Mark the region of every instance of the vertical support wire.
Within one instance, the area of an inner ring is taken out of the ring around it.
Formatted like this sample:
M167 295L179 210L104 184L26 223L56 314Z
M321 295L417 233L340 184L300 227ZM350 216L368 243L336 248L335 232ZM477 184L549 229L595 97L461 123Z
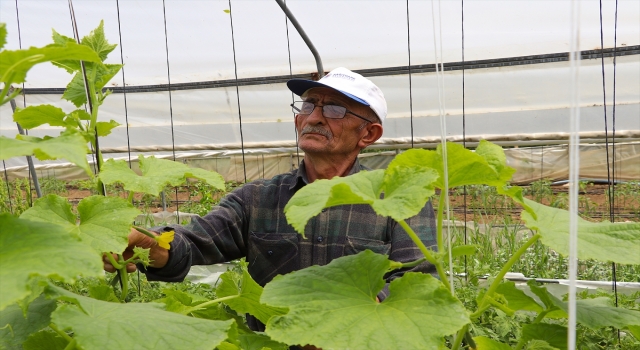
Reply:
M466 125L465 102L465 68L464 45L464 0L461 0L461 24L462 58L462 118L463 146L466 150ZM468 245L467 228L467 188L466 184L463 188L463 199L464 221L464 245ZM467 255L464 255L464 260L465 282L469 281L468 280L468 266Z
M173 117L172 102L171 83L170 72L169 51L168 46L167 23L165 0L163 0L163 17L164 23L165 45L166 55L167 73L168 83L169 103L170 121L171 125L171 129L172 151L173 161L176 161L175 144L175 138ZM180 223L178 189L177 185L175 188L176 214L176 219L178 224ZM163 199L164 197L164 189L162 192ZM163 203L166 203L166 199Z
M576 293L578 238L578 190L579 168L579 144L580 140L579 136L580 124L580 81L579 73L581 55L580 50L580 0L571 0L570 41L570 51L569 55L571 83L570 120L570 138L569 148L570 162L569 181L570 185L569 192L569 254L568 258L569 262L568 325L568 349L572 350L576 348Z
M128 112L127 104L126 85L125 76L124 59L122 42L121 23L119 5L119 0L116 0L117 17L118 23L119 46L121 57L122 73L122 77L123 97L124 101L125 117L126 131L127 143L128 163L130 170L132 167L131 158L130 135L129 131ZM138 296L141 296L140 269L137 269L137 288ZM132 206L134 201L132 198Z
M409 4L409 0L406 0L406 6L407 28L407 38L408 60L409 86L410 121L411 141L411 148L415 147L414 146L414 135L413 114L412 91L412 80L411 61L410 27Z
M447 224L447 238L449 253L449 274L450 290L453 294L454 288L453 263L452 261L451 244L450 210L448 192L449 187L448 180L448 171L447 150L446 137L447 139L445 112L445 93L444 89L442 40L441 11L441 5L440 0L438 0L438 24L440 44L440 59L438 59L437 39L436 36L434 0L431 0L433 40L434 46L435 63L438 92L440 124L441 142L441 150L443 162L444 175L443 173L444 187L440 191L444 191L445 205Z
M93 109L92 98L86 71L86 67L84 61L79 61L83 78L83 82L87 101L85 105L85 110L88 105L89 114L93 115ZM102 164L101 165L102 158L98 156L100 152L98 130L96 125L94 130L95 136L95 149L93 149L93 145L91 145L94 168L94 172L98 174L100 173ZM72 0L68 0L68 2L73 34L78 44L81 44L81 40L79 36L77 23ZM102 182L99 188L102 195L106 195L106 187Z
M612 180L613 186L611 189L610 210L613 214L615 208L614 205L616 177L616 155L615 132L616 118L615 120L616 104L616 67L617 35L618 7L618 0L616 0L615 5L614 34L613 68L613 99L612 122L612 154L613 158L612 167ZM612 275L613 289L615 297L615 306L618 307L617 275L616 272L616 264L612 262ZM617 330L618 342L620 342L620 329ZM611 219L613 223L615 219L612 214Z
M236 54L235 49L235 45L233 25L233 12L231 6L231 0L228 0L231 30L232 39L232 43L234 62L234 69L236 84L237 101L238 109L239 123L239 127L241 142L241 148L243 164L244 180L245 184L247 181L245 154L243 136L242 127L241 108L240 104L239 89L237 67Z
M127 145L128 158L129 168L132 168L131 161L131 155L130 138L128 116L127 100L126 89L125 72L123 50L122 42L121 23L119 7L119 0L116 0L117 14L118 23L119 45L121 55L122 73L122 81L124 104L126 129Z
M603 25L602 0L599 0L599 16L600 32L601 54L601 68L602 80L603 102L604 123L605 137L606 160L607 164L607 174L609 194L609 211L610 221L613 222L614 218L613 206L611 204L613 198L611 190L613 186L611 179L611 164L609 156L609 150L608 127L607 115L606 92L606 83L604 61L604 48L603 29Z
M4 160L2 160L4 172L5 179L7 190L7 196L10 212L12 215L14 214L12 202L11 198L11 194L9 182L6 165Z
M288 17L285 12L285 23L287 43L288 57L290 79L293 77L292 72L291 51L290 49L289 26L289 22ZM296 114L295 114L292 109L292 113L294 118L294 131L296 142L296 148L297 162L299 167L300 161L300 153L298 135L297 128L295 124L295 118ZM291 92L291 100L293 104L295 101L295 97L293 92ZM284 5L286 9L286 0L283 1Z
M42 194L37 174L33 163L33 159L30 155L26 157L29 168L28 182L30 187L29 188L29 194L31 195L31 185L32 183L38 198L42 197ZM19 16L19 11L18 4L17 0L15 2L16 9L17 31L18 33L19 49L22 49L21 34L21 30ZM26 94L24 94L24 81L22 84L23 108L26 108ZM28 130L23 130L19 123L16 123L18 128L19 133L28 135ZM15 113L16 107L16 103L14 98L10 101L13 112ZM10 92L13 92L13 88L10 86ZM32 198L30 198L29 202L32 203Z

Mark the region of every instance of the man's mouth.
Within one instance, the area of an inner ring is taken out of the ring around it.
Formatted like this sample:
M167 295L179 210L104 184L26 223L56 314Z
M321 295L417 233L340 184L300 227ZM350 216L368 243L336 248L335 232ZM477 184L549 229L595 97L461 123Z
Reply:
M328 139L332 139L332 134L328 131L322 128L318 127L311 126L307 126L302 130L301 135L312 134L322 135Z

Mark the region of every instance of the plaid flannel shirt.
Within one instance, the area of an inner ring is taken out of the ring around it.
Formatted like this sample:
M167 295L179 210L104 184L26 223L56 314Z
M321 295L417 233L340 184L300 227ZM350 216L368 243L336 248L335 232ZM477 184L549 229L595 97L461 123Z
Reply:
M182 281L192 265L208 265L246 257L250 274L262 287L279 274L284 274L314 265L326 265L334 259L369 249L376 253L387 254L391 260L402 262L414 261L424 256L398 223L390 218L378 216L369 205L345 205L325 209L307 223L305 230L306 240L287 223L283 209L295 192L308 183L303 161L298 170L276 176L271 179L253 181L229 193L206 216L193 218L190 224L183 226L176 225L152 228L158 232L175 230L175 237L171 245L168 263L162 269L148 268L147 275L148 280ZM406 220L427 247L436 247L436 230L433 206L428 202L419 214ZM407 270L390 272L386 277L387 286L377 295L382 302L388 295L388 282L402 275ZM435 274L435 267L428 263L423 263L409 270ZM356 160L349 175L366 169Z

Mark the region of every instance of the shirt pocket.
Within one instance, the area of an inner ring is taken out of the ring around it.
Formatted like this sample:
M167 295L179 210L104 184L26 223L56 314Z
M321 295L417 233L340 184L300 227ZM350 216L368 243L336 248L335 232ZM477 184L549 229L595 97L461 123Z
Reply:
M296 233L274 233L252 232L249 235L247 259L249 272L256 282L263 286L270 281L278 274L285 274L299 269L298 249L298 240L299 235Z
M387 255L389 254L391 247L391 243L383 241L363 238L347 236L344 249L344 255L349 255L356 254L365 250L368 249L375 253Z

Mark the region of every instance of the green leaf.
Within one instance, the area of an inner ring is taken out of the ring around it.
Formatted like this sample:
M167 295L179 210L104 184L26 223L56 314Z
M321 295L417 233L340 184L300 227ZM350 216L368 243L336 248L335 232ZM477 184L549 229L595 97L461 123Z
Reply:
M623 264L640 264L640 223L635 222L617 223L611 223L607 222L595 223L578 218L578 259L594 259L602 261L610 261ZM523 211L521 215L527 227L537 230L543 243L563 255L569 255L569 212L564 210L550 207L525 199L525 202L537 213L537 220L528 213Z
M552 346L548 343L546 341L534 339L534 340L529 341L527 345L526 350L558 350L558 348Z
M64 350L69 343L68 341L56 333L50 330L46 329L29 336L22 346L23 350Z
M36 64L49 61L72 60L81 60L91 62L101 62L100 57L89 47L72 42L68 42L64 46L52 44L41 48L32 47L25 50L7 50L0 52L0 81L8 84L25 82L27 71Z
M509 345L495 341L487 337L483 336L473 337L477 347L476 346L475 350L513 350Z
M567 327L554 324L538 323L536 324L527 324L523 326L521 336L525 341L538 340L544 341L554 348L561 350L567 350Z
M474 255L478 249L478 245L460 245L462 246L457 246L452 248L451 253L452 257L455 257L467 255L470 256L470 255Z
M368 250L361 253L336 259L324 266L314 266L285 275L278 276L265 286L261 301L269 305L280 307L289 307L289 314L272 317L267 324L266 332L272 339L289 344L311 344L321 348L382 349L433 349L442 344L442 338L457 331L470 321L467 311L457 298L451 295L441 282L428 274L408 273L390 283L390 296L381 303L376 302L376 296L385 284L383 277L389 269L391 263L386 256L375 254Z
M104 30L104 22L105 21L101 20L97 28L91 31L90 34L82 38L81 43L92 48L96 52L97 52L103 62L107 57L107 55L115 49L117 45L115 44L109 44L105 37Z
M248 313L252 315L262 322L266 324L271 317L286 314L286 308L279 308L266 305L260 302L260 297L264 289L254 281L246 270L243 270L242 280L236 283L232 276L233 272L226 272L220 276L221 282L216 291L216 296L220 298L222 297L237 296L239 297L225 301L228 306L239 314L243 314Z
M85 139L80 135L76 133L64 133L59 136L54 138L49 137L41 138L17 135L18 139L11 139L0 135L0 159L5 160L14 157L35 155L39 160L65 159L75 164L92 176L93 174L85 156L89 151Z
M543 308L532 298L528 296L525 292L515 287L515 283L511 281L500 284L495 292L500 294L507 300L507 304L509 308L516 311L521 310L538 312L542 312Z
M98 136L103 137L109 135L111 132L111 130L121 125L115 121L113 120L108 121L110 122L97 122L96 125Z
M305 186L296 193L286 205L285 212L288 222L300 233L304 234L304 228L310 219L320 213L323 208L349 204L369 204L378 215L388 216L398 221L417 215L434 192L431 184L437 177L437 173L431 169L416 167L410 168L397 163L395 166L390 165L386 170L362 171L356 174L345 177L336 177L330 180L319 180ZM413 152L408 151L395 158L409 158L413 156ZM380 197L384 191L384 198Z
M180 291L168 289L164 289L163 292L166 296L163 298L155 301L165 304L165 309L168 311L183 314L188 310L192 310L194 306L199 305L209 300L204 297ZM218 303L189 313L190 316L214 320L226 320L234 318L233 315L229 314L220 303ZM236 321L244 322L239 319L239 317Z
M176 186L184 183L187 178L197 178L218 189L225 189L224 179L218 173L212 172L197 168L190 168L184 164L168 160L159 159L152 156L147 158L141 155L139 157L139 163L142 176L137 175L128 165L125 161L117 161L110 159L105 162L99 177L106 184L111 184L117 182L123 183L125 190L130 191L158 195L166 185Z
M259 350L263 349L280 350L285 350L290 349L288 345L281 343L275 341L263 334L249 333L239 335L240 348L244 350Z
M93 196L87 197L80 201L78 208L80 223L76 224L75 216L71 211L71 207L66 198L51 194L37 200L33 207L22 213L21 218L44 222L51 222L61 226L67 231L74 234L91 247L100 255L104 252L122 252L127 247L131 224L135 218L140 212L124 199L116 197Z
M608 298L604 297L599 298L578 300L576 302L576 321L589 328L594 329L610 326L621 329L631 326L640 326L640 311L631 309L619 308L612 306ZM535 286L535 282L530 281L528 284L532 291L550 308L557 309L554 312L557 318L561 317L568 318L568 303L561 300L548 292L545 287Z
M6 43L7 30L6 29L6 23L0 23L0 49L3 48Z
M89 287L89 296L95 299L110 302L114 302L119 303L120 301L117 296L116 296L112 287L104 284L94 285Z
M640 325L638 326L627 326L625 329L629 331L637 340L640 340Z
M73 282L78 275L82 275L90 277L103 277L103 271L101 257L88 250L86 245L79 241L59 226L16 218L3 212L0 216L0 281L2 281L2 293L0 293L0 310L17 301L29 295L30 291L27 287L31 276L44 276L67 282Z
M483 184L504 187L516 170L506 165L506 157L502 148L482 139L475 152L469 150L458 144L447 142L448 186L451 188L466 185L476 185ZM444 169L441 145L434 151L415 149L409 150L403 153L412 153L411 157L402 158L398 156L390 163L389 167L398 166L425 168L437 170L439 177L434 186L440 188L444 188Z
M226 321L214 321L184 316L165 311L161 304L149 303L114 303L101 301L77 295L58 287L50 286L50 293L65 301L73 303L60 305L52 315L52 322L62 329L73 330L75 339L79 346L89 349L103 349L105 344L114 349L212 349L227 338L227 333L234 322L230 320Z
M39 105L37 106L30 106L16 111L13 116L13 120L18 123L24 128L28 129L32 129L41 125L46 124L53 126L66 126L64 119L66 115L62 109L51 105Z
M85 65L88 82L91 83L90 79L95 69L95 78L94 83L95 91L101 90L118 72L121 69L122 65L118 64L110 64L98 65L87 63ZM67 86L63 94L62 98L71 102L78 108L87 102L87 95L85 88L84 77L82 72L77 72L71 81Z
M50 315L56 307L56 302L51 300L45 299L42 295L29 304L27 313L25 317L21 308L16 304L12 304L0 312L0 348L5 349L19 348L22 343L33 333L38 331L48 326L50 322Z

